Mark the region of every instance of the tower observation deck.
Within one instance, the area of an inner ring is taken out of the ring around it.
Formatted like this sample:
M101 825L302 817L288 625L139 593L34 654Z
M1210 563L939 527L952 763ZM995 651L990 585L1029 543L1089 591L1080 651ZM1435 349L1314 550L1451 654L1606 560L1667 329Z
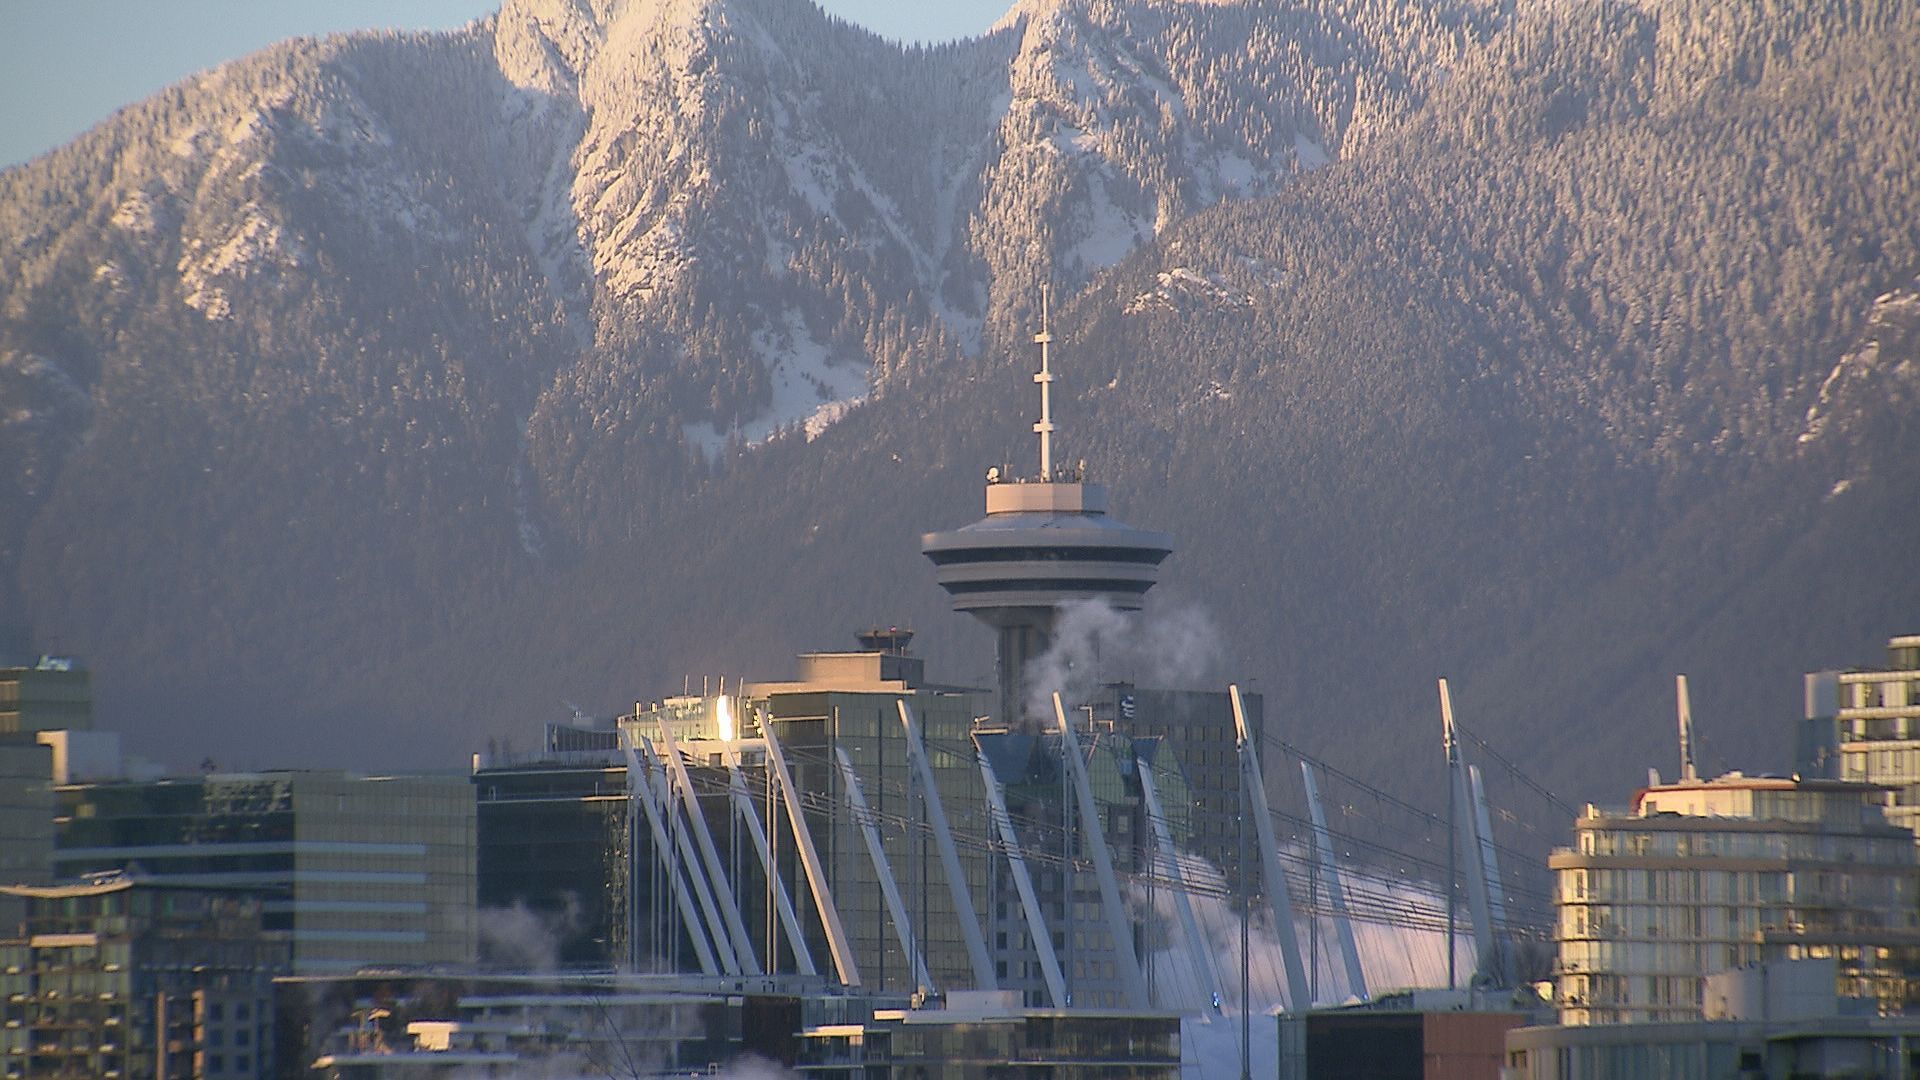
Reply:
M979 619L996 630L999 703L1003 723L1019 723L1027 664L1049 648L1061 604L1095 599L1123 611L1139 610L1173 544L1170 535L1133 528L1109 515L1106 488L1085 480L1085 464L1056 468L1052 460L1052 442L1050 334L1044 327L1034 340L1041 348L1041 370L1032 377L1041 390L1041 419L1032 428L1039 436L1039 473L1036 479L1011 479L998 468L988 470L985 494L986 518L957 529L924 534L921 549L935 567L936 580L951 596L954 609Z

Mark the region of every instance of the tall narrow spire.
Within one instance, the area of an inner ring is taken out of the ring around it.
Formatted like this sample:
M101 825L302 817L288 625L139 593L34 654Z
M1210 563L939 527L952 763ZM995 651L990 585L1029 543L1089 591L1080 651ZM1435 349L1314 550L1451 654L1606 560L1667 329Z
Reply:
M1039 436L1039 457L1040 469L1039 480L1046 482L1052 480L1051 437L1055 427L1051 419L1050 404L1050 386L1055 377L1050 370L1049 346L1052 340L1048 313L1049 290L1042 287L1042 324L1040 332L1032 338L1041 348L1041 370L1032 377L1040 387L1041 405L1041 419L1032 428Z
M1694 755L1689 687L1686 674L1678 674L1676 678L1676 687L1681 767L1681 781L1686 782L1696 781L1698 777Z

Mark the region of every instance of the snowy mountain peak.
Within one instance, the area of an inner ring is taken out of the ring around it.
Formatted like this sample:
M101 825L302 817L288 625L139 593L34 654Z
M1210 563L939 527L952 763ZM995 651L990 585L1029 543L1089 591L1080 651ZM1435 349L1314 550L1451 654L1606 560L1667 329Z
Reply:
M503 69L520 86L556 92L577 86L590 67L604 56L605 66L622 70L638 60L661 56L684 63L725 33L730 21L759 18L827 22L824 14L812 0L507 0L496 19L496 45Z
M159 254L105 253L77 271L102 295L138 296L143 264L169 267L169 302L204 326L244 327L337 267L348 225L357 250L409 267L423 250L506 243L563 349L547 388L515 408L517 429L532 447L580 443L569 427L706 446L822 427L899 374L987 348L1023 325L1040 280L1071 291L1111 268L1185 214L1223 200L1278 190L1301 168L1339 156L1349 116L1391 114L1405 96L1369 103L1370 86L1402 86L1437 50L1421 36L1451 34L1443 17L1382 25L1364 2L1313 15L1270 5L1206 6L1150 0L1023 0L1002 22L1019 30L929 49L907 49L826 16L812 0L507 0L495 17L450 34L294 42L192 82L153 105L155 146L137 145L92 213L118 237ZM529 488L564 485L575 462L563 455L528 462ZM1475 0L1417 0L1440 11ZM1363 78L1355 56L1376 57Z

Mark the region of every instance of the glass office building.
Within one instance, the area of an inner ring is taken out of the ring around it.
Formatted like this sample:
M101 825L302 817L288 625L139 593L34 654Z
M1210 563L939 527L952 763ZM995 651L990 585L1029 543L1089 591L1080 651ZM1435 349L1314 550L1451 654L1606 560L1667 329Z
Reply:
M475 803L467 776L366 776L333 771L285 771L57 786L55 877L63 879L134 866L157 882L247 888L261 896L266 927L290 935L293 968L300 972L350 971L365 966L466 965L475 956Z
M732 698L687 696L651 705L620 721L634 737L661 743L660 727L670 727L688 761L704 815L733 877L735 895L763 966L770 950L782 972L794 970L777 921L770 919L765 877L731 810L725 761L729 739L755 739L765 724L781 743L829 887L865 990L911 993L917 988L911 956L900 944L864 834L865 820L871 820L912 925L911 947L923 955L934 984L941 989L972 987L974 979L961 926L929 822L927 806L911 764L897 704L904 699L917 719L943 808L955 835L987 837L992 829L969 734L984 697L962 689L925 684L922 661L896 651L803 654L796 681L750 684ZM736 767L768 830L778 872L793 896L811 956L821 972L832 974L831 950L820 914L807 897L807 879L785 811L769 811L765 752L749 746L740 749ZM658 917L662 886L650 835L639 831L635 857L641 951L679 944ZM987 900L989 869L985 844L959 844L956 851L976 910ZM844 752L859 782L869 815L857 815L838 760Z
M544 750L524 757L496 752L476 760L472 781L477 801L477 897L484 919L519 908L536 920L543 938L530 948L551 949L551 955L533 955L529 946L499 935L483 935L482 962L503 967L617 968L630 961L632 840L626 766L610 727L600 730L550 724Z

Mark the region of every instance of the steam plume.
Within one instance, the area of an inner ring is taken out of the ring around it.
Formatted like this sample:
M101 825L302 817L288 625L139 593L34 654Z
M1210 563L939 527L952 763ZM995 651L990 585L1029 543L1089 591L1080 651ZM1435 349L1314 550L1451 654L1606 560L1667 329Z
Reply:
M1205 684L1218 668L1223 651L1221 635L1205 612L1193 606L1160 606L1138 613L1122 613L1101 599L1064 602L1059 606L1050 647L1028 665L1024 704L1027 717L1051 717L1050 695L1057 691L1068 701L1084 700L1101 685L1124 677L1148 686L1172 688Z

